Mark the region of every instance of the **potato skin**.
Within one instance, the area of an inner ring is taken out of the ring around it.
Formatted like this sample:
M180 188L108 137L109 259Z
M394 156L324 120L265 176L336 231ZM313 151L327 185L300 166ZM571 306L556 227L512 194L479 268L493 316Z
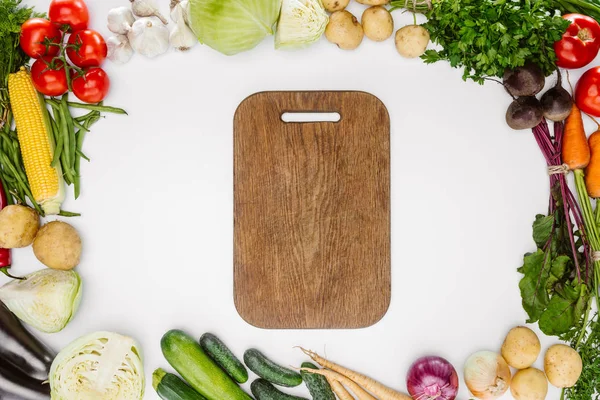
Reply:
M29 207L18 205L10 205L3 208L0 212L0 247L9 249L14 248L22 248L31 245L39 229L39 216L35 210Z
M78 233L71 225L60 221L53 221L43 226L39 231L33 243L33 250L36 257L47 267L60 270L71 270L79 264L82 248L82 243Z
M548 390L548 382L546 376L543 371L531 367L519 371L513 376L510 389L513 397L517 400L545 400Z
M364 11L361 18L361 23L363 27L364 33L371 40L379 42L388 39L393 34L394 26L394 21L389 11L385 8L381 6L372 6Z
M545 355L544 362L544 368L549 381L554 386L560 388L569 388L575 386L581 375L583 366L581 356L574 349L569 346L561 344L550 346Z
M391 1L389 0L357 0L358 3L371 6L376 5L384 5L389 3Z
M330 15L330 19L325 31L325 35L328 41L335 44L340 48L346 50L352 50L357 48L363 40L364 35L363 28L354 15L345 10L337 11Z
M423 27L418 25L407 25L397 31L395 37L395 43L398 53L404 57L409 58L415 58L420 56L425 52L430 40L429 32Z
M514 328L508 333L502 346L501 353L503 357L510 366L519 369L524 369L530 367L537 359L541 351L541 346L538 336L530 329L524 326L520 326Z
M350 0L323 0L323 5L326 11L331 12L340 11L345 9L348 5Z

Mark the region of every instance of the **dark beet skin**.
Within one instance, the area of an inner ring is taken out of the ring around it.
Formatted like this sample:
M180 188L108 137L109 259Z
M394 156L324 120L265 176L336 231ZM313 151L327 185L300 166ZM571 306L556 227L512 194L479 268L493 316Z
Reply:
M528 96L534 96L542 90L545 84L545 77L541 69L537 65L529 63L522 67L518 67L511 70L506 70L503 76L503 83L505 88L513 97Z
M573 103L573 100L570 94L561 86L557 86L550 89L542 96L540 101L542 108L544 117L553 121L563 121L570 114Z
M539 100L533 96L526 96L518 98L511 103L506 114L506 122L511 128L516 130L531 129L539 124L543 118L543 114L541 104Z

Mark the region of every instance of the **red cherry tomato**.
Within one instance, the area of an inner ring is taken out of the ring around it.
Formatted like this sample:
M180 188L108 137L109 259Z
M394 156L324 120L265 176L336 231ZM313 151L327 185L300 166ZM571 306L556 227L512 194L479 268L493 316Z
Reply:
M562 17L572 22L563 35L562 39L554 44L554 48L557 56L557 65L560 67L570 69L580 68L590 63L597 55L600 49L600 25L597 21L590 17L579 14L567 14Z
M43 58L36 60L31 67L31 76L33 84L37 91L47 96L59 96L67 92L68 88L66 73L64 67L64 63L58 59L52 59L52 57L43 57Z
M43 56L54 56L58 54L59 50L59 46L50 45L47 43L59 43L61 38L61 33L58 28L49 21L41 18L33 18L28 20L21 26L20 39L20 45L22 49L29 57L36 58Z
M600 67L593 67L583 74L577 83L575 90L575 102L578 108L582 111L596 117L600 117Z
M72 82L72 90L76 97L82 101L88 103L97 103L103 100L106 96L110 87L110 81L106 72L102 69L97 67L93 67L84 72L83 76L76 76Z
M102 36L97 32L93 30L83 30L71 34L68 41L67 54L72 63L79 67L87 67L100 66L107 56L107 46Z
M67 25L70 27L70 31L73 32L86 29L89 21L89 14L87 6L83 0L52 0L49 9L49 17L52 22L60 26Z

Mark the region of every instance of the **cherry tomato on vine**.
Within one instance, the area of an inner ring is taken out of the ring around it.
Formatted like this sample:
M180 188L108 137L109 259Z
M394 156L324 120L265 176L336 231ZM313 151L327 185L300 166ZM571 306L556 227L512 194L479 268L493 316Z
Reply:
M33 84L37 91L47 96L59 96L67 92L68 88L66 73L64 68L64 64L61 60L50 57L43 57L34 62L31 68L31 76Z
M87 6L83 0L52 0L49 9L49 17L52 22L60 26L67 25L70 27L70 31L73 32L86 29L89 21L89 14Z
M597 55L600 49L600 25L594 18L579 14L567 14L562 17L572 22L563 35L562 39L554 44L554 48L557 56L557 65L560 67L570 69L580 68L590 63Z
M102 68L97 67L93 67L84 71L83 75L75 76L72 82L72 90L76 97L82 101L88 103L97 103L103 100L106 96L110 87L110 81L107 74Z
M61 33L58 28L49 21L42 18L31 18L21 25L20 40L20 45L22 49L29 57L36 58L43 56L54 56L58 54L59 50L59 46L48 44L51 43L59 44L61 37Z
M71 34L68 41L67 55L73 64L79 67L87 67L100 66L107 56L107 46L102 36L97 32L93 30L82 30Z
M600 67L593 67L585 72L578 81L575 90L575 102L578 108L582 111L596 117L600 117Z

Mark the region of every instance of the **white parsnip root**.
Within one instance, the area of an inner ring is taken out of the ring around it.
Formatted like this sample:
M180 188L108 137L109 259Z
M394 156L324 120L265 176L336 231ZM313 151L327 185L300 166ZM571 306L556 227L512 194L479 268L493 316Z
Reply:
M301 371L304 371L324 376L328 379L339 382L347 387L356 395L358 400L378 400L370 394L358 384L352 380L345 376L335 371L322 369L318 370L307 368L301 368Z
M328 360L320 356L314 352L300 347L300 349L314 361L323 367L335 372L352 382L356 383L375 395L380 400L412 400L412 397L400 392L394 390L378 382L371 378L352 370L346 368ZM328 376L324 373L321 373L321 375ZM322 371L328 372L323 370L314 373L318 373ZM345 384L345 380L340 382ZM345 385L347 386L352 390L351 386Z
M339 399L340 400L354 400L354 398L344 387L340 382L333 380L328 378L327 380L331 388L334 393Z

